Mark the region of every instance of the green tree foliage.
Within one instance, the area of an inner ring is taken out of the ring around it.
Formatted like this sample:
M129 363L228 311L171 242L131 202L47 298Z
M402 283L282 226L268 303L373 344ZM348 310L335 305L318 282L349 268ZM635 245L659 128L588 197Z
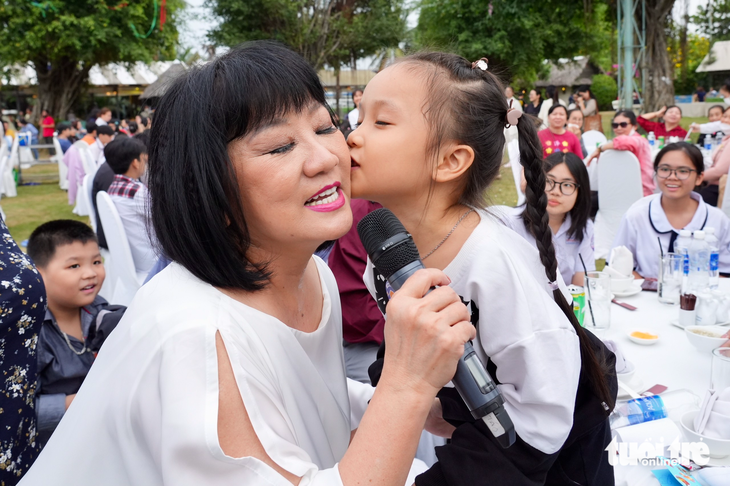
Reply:
M686 53L682 51L682 47L675 36L669 37L670 49L670 58L675 70L675 75L674 82L675 92L681 94L691 94L701 85L707 81L707 73L697 73L696 70L709 51L710 45L709 39L700 35L690 33L687 36ZM687 75L684 79L681 72L683 60L686 63ZM703 86L707 89L709 86Z
M612 110L612 101L616 99L618 94L618 89L616 80L608 75L598 74L592 77L591 93L595 96L600 110Z
M174 58L177 39L176 16L184 0L167 0L166 8L167 18L163 30L151 27L154 18L159 27L160 4L159 0L139 0L127 2L120 0L43 0L36 2L28 0L4 0L0 5L0 65L25 64L30 62L37 72L39 91L39 102L35 110L47 108L55 118L64 118L87 86L89 71L93 65L114 62L150 61L159 58ZM134 36L133 25L141 37Z
M314 68L319 69L326 64L337 68L356 59L372 55L384 49L396 47L405 36L405 20L403 0L208 0L208 5L216 17L220 19L219 25L208 34L211 41L220 46L233 46L244 41L271 39L284 43L303 56Z
M703 5L698 5L697 11L697 15L692 17L692 22L697 26L699 31L713 41L724 40L730 40L730 0L712 0Z
M607 5L595 0L589 8L584 8L584 2L567 2L563 0L437 0L430 0L422 5L416 33L416 42L419 47L453 51L473 61L486 56L498 72L506 72L507 77L532 82L544 69L546 59L570 58L582 54L592 55L595 61L606 66L610 64L610 23L606 21Z

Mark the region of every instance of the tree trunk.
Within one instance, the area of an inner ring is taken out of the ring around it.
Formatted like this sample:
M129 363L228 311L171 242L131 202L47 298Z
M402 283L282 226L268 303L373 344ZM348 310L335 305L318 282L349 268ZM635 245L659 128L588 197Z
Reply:
M341 117L340 106L341 87L340 82L340 70L339 66L335 68L336 87L335 85L335 111L337 115L338 121L339 122L343 121L339 118Z
M646 59L648 71L648 78L646 82L646 91L644 99L644 112L650 112L674 103L673 71L667 47L666 31L669 17L675 0L646 0Z
M83 93L87 83L90 66L68 58L63 58L52 61L45 59L36 59L32 61L35 68L38 81L38 110L47 109L54 119L59 120L67 119L71 108Z

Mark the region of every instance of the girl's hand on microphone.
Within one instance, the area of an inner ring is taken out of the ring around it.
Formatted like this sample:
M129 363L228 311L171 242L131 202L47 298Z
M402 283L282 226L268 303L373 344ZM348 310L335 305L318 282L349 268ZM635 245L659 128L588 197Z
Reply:
M470 322L469 312L457 294L449 286L451 280L439 269L422 269L409 278L388 304L385 328L386 353L381 381L386 379L391 385L410 388L420 394L434 395L454 377L458 359L463 355L465 343L476 336L476 330ZM438 287L429 293L431 287Z

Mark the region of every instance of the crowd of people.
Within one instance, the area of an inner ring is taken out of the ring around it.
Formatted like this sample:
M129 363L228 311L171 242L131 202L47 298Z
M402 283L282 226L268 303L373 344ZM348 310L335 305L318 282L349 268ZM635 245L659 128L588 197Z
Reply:
M682 139L681 110L674 105L639 117L625 109L612 117L613 140L587 148L582 137L587 118L601 115L589 87L579 88L570 107L553 87L531 91L525 105L480 61L473 63L453 54L423 53L402 57L353 94L354 108L340 125L327 105L318 75L301 57L276 43L257 42L238 47L202 66L191 68L170 86L154 112L115 122L107 107L91 112L84 126L44 118L40 128L55 130L68 168L68 203L74 205L91 156L93 163L92 203L105 191L118 211L137 272L149 275L127 309L99 296L106 274L101 251L109 246L98 216L95 231L79 221L57 220L41 224L30 236L25 256L3 223L2 299L14 311L5 315L0 367L13 371L12 410L19 410L4 428L0 474L5 484L251 484L353 485L363 483L433 485L487 484L612 485L615 477L605 449L611 439L609 420L618 394L614 354L576 320L565 285L584 285L585 270L594 270L594 196L587 169L608 150L630 150L639 160L644 196L627 211L615 242L632 250L637 276L657 277L657 238L668 253L679 230L714 227L721 243L720 269L730 274L730 219L698 193L703 182L715 180L699 149L687 142L667 143L655 157L639 129ZM374 267L357 234L356 223L379 208L387 208L404 224L426 268L410 277L396 293ZM518 438L510 448L502 448L485 422L474 418L450 383L468 340L497 383ZM488 208L483 197L501 170L507 128L517 130L525 205ZM692 129L707 134L730 133L724 111L716 107L708 123ZM718 172L730 166L730 155L721 144L713 156Z

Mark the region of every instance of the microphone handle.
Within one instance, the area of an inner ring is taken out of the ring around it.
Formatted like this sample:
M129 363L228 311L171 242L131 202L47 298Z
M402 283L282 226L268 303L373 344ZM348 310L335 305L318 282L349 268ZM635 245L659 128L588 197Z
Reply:
M508 448L516 441L516 435L513 424L503 405L504 401L491 376L475 351L471 342L467 342L464 346L464 352L457 364L456 373L452 380L455 387L475 419L482 419L503 448ZM419 259L399 269L387 280L395 292L399 290L406 280L417 271L425 267Z

